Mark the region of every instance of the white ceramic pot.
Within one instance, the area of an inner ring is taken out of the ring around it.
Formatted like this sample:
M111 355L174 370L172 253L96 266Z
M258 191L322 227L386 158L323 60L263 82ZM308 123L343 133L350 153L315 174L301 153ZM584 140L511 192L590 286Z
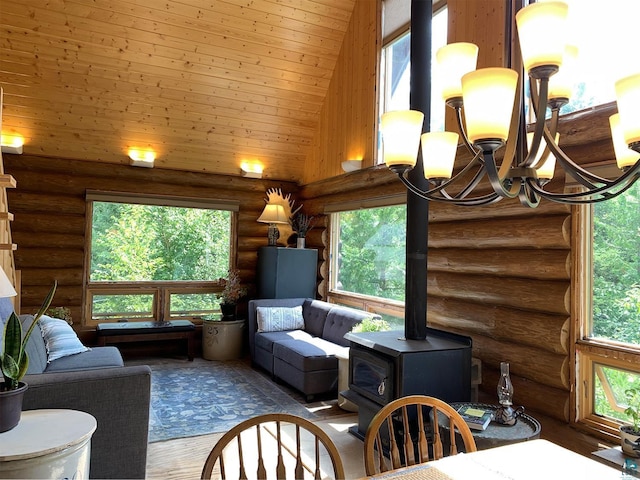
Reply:
M621 443L622 449L625 455L636 457L640 457L640 451L634 450L634 447L640 449L640 435L637 435L631 432L631 426L627 425L620 426Z

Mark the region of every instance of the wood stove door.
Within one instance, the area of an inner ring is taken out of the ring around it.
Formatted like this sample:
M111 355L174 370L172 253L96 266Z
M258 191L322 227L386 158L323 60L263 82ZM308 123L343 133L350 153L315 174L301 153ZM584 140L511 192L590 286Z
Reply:
M361 349L352 347L350 353L350 389L371 400L383 406L394 398L393 385L394 385L393 372L393 358L386 358L373 354Z

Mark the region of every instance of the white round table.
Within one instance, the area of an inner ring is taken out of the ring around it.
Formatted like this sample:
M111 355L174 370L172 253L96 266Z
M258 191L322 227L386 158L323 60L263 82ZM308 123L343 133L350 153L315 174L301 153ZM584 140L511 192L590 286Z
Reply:
M76 480L89 478L90 456L90 440L97 426L95 418L87 413L73 410L51 409L22 411L20 423L11 430L0 434L0 478L6 479L23 478L72 478Z

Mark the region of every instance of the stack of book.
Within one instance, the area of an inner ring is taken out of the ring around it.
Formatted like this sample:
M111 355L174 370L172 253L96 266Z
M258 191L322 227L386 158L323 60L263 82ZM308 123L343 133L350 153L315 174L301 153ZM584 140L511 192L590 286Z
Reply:
M476 430L485 430L493 417L493 410L478 408L471 405L464 405L458 409L458 412L462 417L470 428Z

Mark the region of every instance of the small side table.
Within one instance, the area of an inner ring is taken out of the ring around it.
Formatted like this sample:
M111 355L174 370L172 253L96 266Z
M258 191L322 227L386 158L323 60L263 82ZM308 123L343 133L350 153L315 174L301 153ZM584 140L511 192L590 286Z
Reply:
M512 426L507 426L491 421L485 430L471 430L478 450L481 450L514 443L540 438L541 427L540 423L530 415L524 413L519 416L516 424ZM449 404L456 410L463 406L470 406L481 409L486 409L496 410L499 406L488 404L461 402ZM441 426L448 430L448 426L441 422Z
M19 478L66 478L78 480L89 478L90 456L90 442L97 425L95 418L87 413L73 410L51 409L22 411L20 423L12 430L0 434L0 478L14 479Z

